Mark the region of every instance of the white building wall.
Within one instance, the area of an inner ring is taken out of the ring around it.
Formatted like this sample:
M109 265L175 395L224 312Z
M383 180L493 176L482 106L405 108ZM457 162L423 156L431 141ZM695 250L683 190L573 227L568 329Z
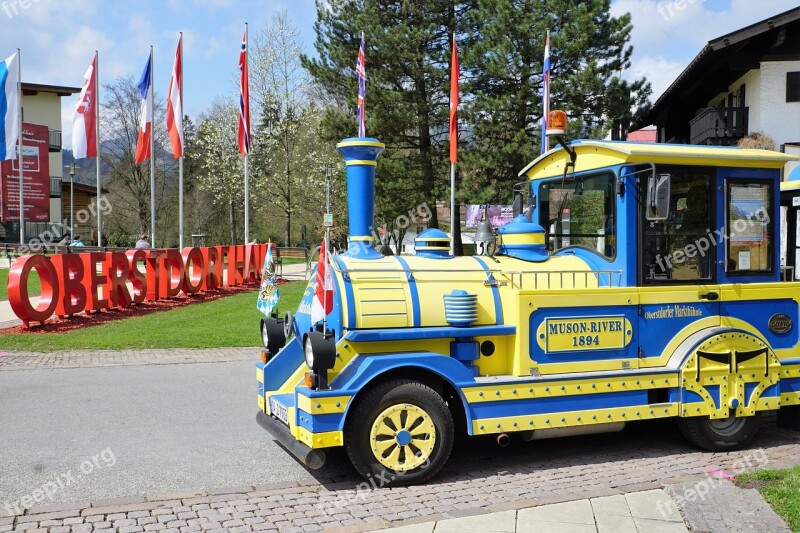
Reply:
M778 150L785 143L800 142L800 102L786 102L786 72L800 71L800 61L780 61L778 62L761 62L762 83L761 92L761 131L772 137Z

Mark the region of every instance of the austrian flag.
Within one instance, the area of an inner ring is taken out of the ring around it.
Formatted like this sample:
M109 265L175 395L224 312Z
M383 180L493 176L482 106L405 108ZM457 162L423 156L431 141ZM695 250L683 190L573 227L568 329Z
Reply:
M75 159L80 159L97 157L96 127L97 121L96 114L97 80L96 76L97 54L96 54L85 74L83 86L73 115L73 132L72 136L73 152Z
M314 296L312 303L311 316L311 320L312 324L323 320L331 311L333 307L333 273L328 264L326 249L326 242L323 241L320 251L315 283Z
M175 158L179 158L183 156L184 142L183 138L182 109L182 60L181 56L182 48L182 35L177 47L173 70L169 85L168 93L166 119L169 136L173 154Z

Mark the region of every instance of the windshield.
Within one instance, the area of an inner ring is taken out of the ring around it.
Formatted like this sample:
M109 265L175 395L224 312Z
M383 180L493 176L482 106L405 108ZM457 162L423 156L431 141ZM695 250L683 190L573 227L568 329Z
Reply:
M612 260L616 254L616 224L615 177L610 171L600 174L596 174L549 181L542 184L539 193L540 211L540 224L545 228L547 235L548 250L555 251L570 247L579 247L591 250Z

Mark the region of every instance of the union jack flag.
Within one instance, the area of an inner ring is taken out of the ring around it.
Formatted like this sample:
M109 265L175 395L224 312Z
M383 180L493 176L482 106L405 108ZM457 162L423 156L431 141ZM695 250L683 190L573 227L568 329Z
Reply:
M238 145L240 153L244 157L249 153L250 143L250 138L249 134L250 130L249 95L248 65L247 54L247 25L245 25L245 30L242 41L238 65L241 75L240 107L240 111L238 127Z
M366 117L365 106L366 80L365 61L365 48L364 33L362 32L361 40L358 54L356 70L358 81L358 98L357 103L358 107L357 111L358 117L358 137L366 137L365 126Z

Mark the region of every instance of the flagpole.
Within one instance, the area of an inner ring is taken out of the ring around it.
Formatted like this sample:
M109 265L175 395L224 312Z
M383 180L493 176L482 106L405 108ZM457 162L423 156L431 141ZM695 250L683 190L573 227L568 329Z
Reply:
M18 124L18 146L19 188L19 208L20 230L20 245L25 244L24 210L23 167L23 157L22 153L23 149L22 108L22 87L21 64L21 50L17 47L17 58L18 70L17 74L18 88L17 116Z
M249 232L249 185L248 162L249 153L251 145L250 125L245 123L246 133L246 147L244 161L244 240L245 244L250 243ZM245 54L245 68L248 73L248 77L247 81L249 87L249 44L248 23L245 23L245 41L246 45ZM248 86L248 100L249 98L249 88ZM249 113L249 101L247 107ZM244 91L244 87L240 90Z
M451 107L450 142L450 184L451 188L450 207L450 255L456 256L456 243L455 239L456 231L456 224L461 222L456 220L456 195L455 191L456 187L456 159L454 152L454 147L457 152L457 117L458 95L458 78L460 74L457 65L457 57L456 38L454 32L452 40L451 75L451 88L450 103Z
M100 134L99 95L100 91L99 74L99 51L95 52L95 93L94 97L95 115L96 159L96 192L98 205L97 206L97 246L102 247L102 209L100 209L100 203L102 187L101 186L100 159Z
M150 70L149 74L150 80L150 85L148 95L149 116L151 125L150 142L150 177L151 199L151 242L153 247L156 247L156 243L155 196L155 162L154 139L155 135L154 128L153 95L154 94L153 63L153 44L150 47Z
M184 175L184 151L185 147L181 145L181 156L179 159L179 242L179 248L183 250L184 244L184 185L183 181ZM181 106L181 117L174 117L175 120L180 120L182 125L183 111L183 43L182 41L183 35L180 31L179 44L180 63L179 67L180 71L180 80L173 80L176 82L180 81L179 88L179 95ZM168 94L168 99L172 96Z
M547 78L547 82L543 81L544 85L543 118L542 123L544 127L542 133L542 153L549 151L549 139L547 136L546 132L549 110L549 83L550 69L548 65L545 75ZM547 30L546 39L545 63L549 60L549 50L550 30Z

